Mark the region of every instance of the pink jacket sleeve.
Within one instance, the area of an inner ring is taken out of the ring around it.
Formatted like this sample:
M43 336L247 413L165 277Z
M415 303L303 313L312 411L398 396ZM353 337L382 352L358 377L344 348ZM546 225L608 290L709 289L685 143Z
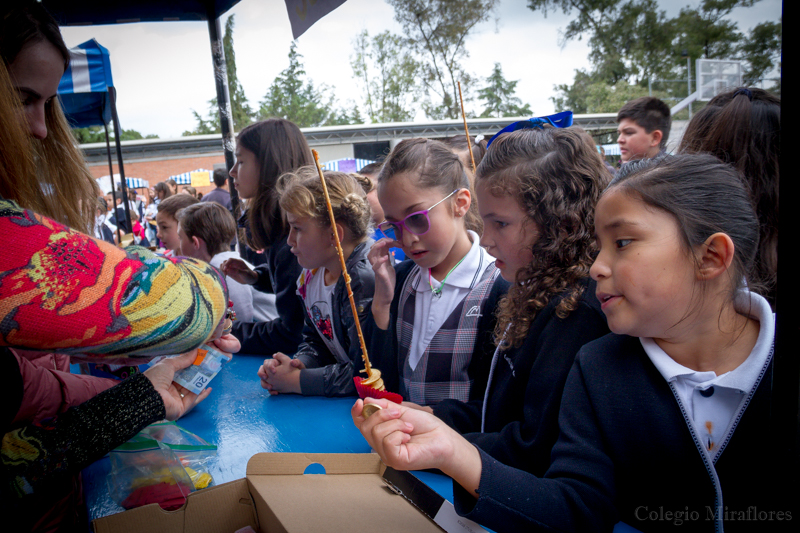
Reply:
M13 427L38 421L55 416L65 411L70 407L78 405L93 397L99 393L119 383L115 380L65 372L56 369L57 363L46 355L34 362L12 350L17 360L23 380L25 393L22 399L22 403L12 423Z

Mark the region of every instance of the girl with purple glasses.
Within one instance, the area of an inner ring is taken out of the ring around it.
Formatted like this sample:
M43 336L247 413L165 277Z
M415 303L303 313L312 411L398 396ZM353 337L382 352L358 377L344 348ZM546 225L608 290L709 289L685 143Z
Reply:
M381 371L387 389L398 392L408 401L421 405L432 405L446 399L466 401L482 397L494 348L492 333L496 322L494 309L510 285L501 277L494 260L481 246L479 236L468 229L465 220L472 203L470 183L459 158L440 142L424 139L411 139L400 142L386 160L378 177L378 197L386 218L379 226L386 236L372 247L368 257L375 272L375 292L370 316L365 326L370 346L370 358ZM411 261L405 261L393 267L389 253L391 247L400 247Z

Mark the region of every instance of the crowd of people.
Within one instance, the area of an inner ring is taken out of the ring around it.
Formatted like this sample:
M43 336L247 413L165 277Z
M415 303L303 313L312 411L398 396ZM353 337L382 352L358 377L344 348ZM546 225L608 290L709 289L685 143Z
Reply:
M780 98L756 88L735 88L717 96L689 122L675 154L666 153L671 121L669 106L652 96L628 102L617 115L621 166L609 167L587 131L535 118L493 138L405 139L382 160L353 174L325 171L333 223L308 143L295 123L277 117L249 125L236 138L236 163L229 173L214 171L215 189L204 196L170 180L156 184L144 199L102 196L81 159L55 94L70 57L54 20L37 1L2 8L0 39L0 227L12 242L0 258L0 377L3 381L2 506L20 522L18 530L67 531L84 523L79 471L156 420L179 418L209 394L196 395L172 382L174 372L191 364L201 344L266 359L252 381L273 394L353 396L352 421L387 465L403 470L437 469L453 478L456 511L495 530L610 531L619 520L645 531L669 530L695 520L697 528L736 531L753 527L743 514L754 508L776 528L792 519L790 493L782 488L780 466L761 461L770 434L776 304ZM355 378L364 367L356 320L387 389L404 397L403 403L357 398ZM135 364L174 354L122 381L69 373L70 362ZM226 187L229 176L245 207L236 221ZM337 243L344 257L357 316L353 315ZM131 246L119 246L122 233L133 236ZM382 408L365 417L365 401Z

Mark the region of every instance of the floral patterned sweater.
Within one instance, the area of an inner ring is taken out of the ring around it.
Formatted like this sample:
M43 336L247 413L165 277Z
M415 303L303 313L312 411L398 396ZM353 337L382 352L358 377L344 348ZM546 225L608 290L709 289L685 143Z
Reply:
M228 293L222 276L206 263L186 258L163 258L143 248L129 247L124 250L76 231L0 198L0 233L6 242L0 254L0 415L3 431L0 465L3 472L0 499L2 506L18 506L11 500L54 491L59 483L137 433L142 427L164 417L163 401L145 376L139 374L54 418L22 427L11 427L25 391L16 360L7 347L103 357L144 357L185 352L207 341L224 316Z

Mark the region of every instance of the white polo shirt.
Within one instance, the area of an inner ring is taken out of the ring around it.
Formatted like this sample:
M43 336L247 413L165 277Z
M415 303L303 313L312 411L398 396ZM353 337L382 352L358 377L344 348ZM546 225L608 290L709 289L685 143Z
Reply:
M487 267L495 261L480 245L480 239L476 232L468 231L472 245L462 262L451 272L444 282L444 286L434 278L429 276L428 270L417 267L416 280L414 280L415 298L415 311L414 324L408 358L411 369L415 369L432 339L447 318L468 294L478 281ZM432 293L431 284L437 289L441 287L441 292L437 297Z
M705 448L714 460L742 404L753 388L772 351L775 328L775 317L767 301L757 294L742 289L733 304L738 312L747 314L761 323L756 343L747 359L733 370L718 376L712 371L698 372L679 364L663 351L652 338L641 338L640 342L648 356L664 378L674 384L681 402Z

